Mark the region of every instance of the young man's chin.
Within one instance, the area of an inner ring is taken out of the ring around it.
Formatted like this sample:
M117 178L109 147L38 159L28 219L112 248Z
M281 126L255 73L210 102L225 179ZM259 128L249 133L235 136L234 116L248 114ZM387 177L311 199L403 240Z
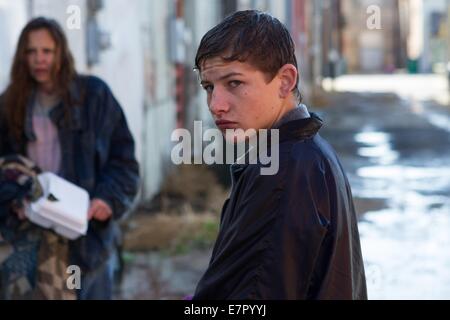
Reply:
M226 142L232 144L238 144L244 142L246 139L242 137L240 137L236 135L231 136L227 135L223 132L222 133L224 137Z
M230 129L226 129L228 130L221 130L222 134L224 138L227 143L236 144L237 144L249 141L252 136L256 136L256 130L251 129L250 131L244 131L241 129L234 130Z

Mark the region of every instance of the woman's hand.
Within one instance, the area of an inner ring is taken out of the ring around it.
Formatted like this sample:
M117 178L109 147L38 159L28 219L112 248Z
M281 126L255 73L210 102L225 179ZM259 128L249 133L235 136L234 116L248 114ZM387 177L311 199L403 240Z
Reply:
M108 204L102 200L97 198L91 201L90 208L88 214L88 218L89 220L94 219L101 221L105 221L111 218L112 214L112 210Z

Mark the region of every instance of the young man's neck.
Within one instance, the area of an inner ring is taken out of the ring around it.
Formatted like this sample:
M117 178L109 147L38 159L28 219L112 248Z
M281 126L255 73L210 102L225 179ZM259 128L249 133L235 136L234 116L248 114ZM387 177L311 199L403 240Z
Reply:
M292 110L296 108L298 105L299 104L296 98L292 97L288 98L290 99L286 99L286 101L282 104L280 112L276 120L273 124L273 125L277 123L288 113Z

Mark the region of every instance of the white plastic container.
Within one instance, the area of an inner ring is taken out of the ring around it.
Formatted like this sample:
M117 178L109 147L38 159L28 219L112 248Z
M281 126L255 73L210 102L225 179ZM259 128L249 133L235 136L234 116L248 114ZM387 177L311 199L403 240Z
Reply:
M52 173L47 172L37 176L40 182L44 191L43 197L29 205L26 211L27 217L34 223L46 228L51 228L57 233L69 239L74 240L79 237L86 234L88 225L89 195L87 191Z

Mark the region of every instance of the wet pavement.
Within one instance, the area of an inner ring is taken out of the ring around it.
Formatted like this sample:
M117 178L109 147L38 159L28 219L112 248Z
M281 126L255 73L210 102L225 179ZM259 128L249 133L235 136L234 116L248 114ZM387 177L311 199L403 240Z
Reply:
M347 172L355 198L355 204L360 216L359 228L367 278L369 299L450 299L450 196L450 108L431 100L432 95L421 97L420 92L404 95L392 88L391 93L379 91L375 93L364 92L361 88L370 89L376 78L368 76L358 79L358 92L336 93L327 97L326 107L318 110L327 124L321 132L336 149ZM408 81L416 91L429 86L430 79L410 77ZM434 76L433 81L441 81ZM441 97L447 93L442 92Z
M208 264L211 254L211 250L195 250L187 254L174 256L165 255L159 252L135 253L126 253L128 262L125 267L123 279L115 295L115 299L126 300L181 300L193 295L195 288Z
M369 299L450 299L450 172L450 110L444 78L436 76L347 76L335 87L340 90L354 92L336 92L327 94L319 107L310 107L326 121L321 133L335 148L348 175L351 184L360 221L359 226L366 271ZM179 299L193 293L196 285L208 263L210 250L192 252L185 255L172 257L154 252L133 254L126 266L122 285L116 297L120 299Z

